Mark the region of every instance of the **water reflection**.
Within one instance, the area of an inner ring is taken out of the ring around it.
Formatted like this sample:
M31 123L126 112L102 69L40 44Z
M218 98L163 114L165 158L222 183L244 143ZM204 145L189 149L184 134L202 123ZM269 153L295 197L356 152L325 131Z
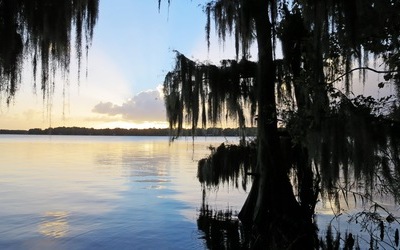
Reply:
M69 230L68 218L69 214L67 211L56 211L54 212L46 212L44 216L42 217L42 221L38 227L38 229L39 233L45 236L53 238L58 238L65 237L67 234Z
M237 217L237 213L228 208L225 210L214 210L208 205L203 205L199 212L197 223L198 229L203 232L203 236L201 238L205 240L208 249L249 249L249 239L248 241L249 234L246 229L242 225Z
M400 227L400 220L398 207L391 204L380 205L372 202L359 204L353 201L352 206L348 205L345 210L343 207L338 213L334 211L335 201L324 200L324 205L331 207L331 211L326 208L325 212L321 207L322 212L318 210L316 216L316 221L319 228L318 237L318 245L316 249L328 250L333 249L399 249L400 241L399 231ZM204 189L202 204L198 212L197 223L198 229L203 233L201 238L205 240L206 244L209 249L252 249L250 245L250 241L255 240L250 233L241 223L237 216L238 212L228 207L224 209L220 209L210 206L206 198Z
M170 249L204 249L204 241L200 239L196 221L196 210L200 205L199 195L202 189L196 178L197 161L209 153L207 148L210 144L219 145L221 141L204 141L193 145L191 140L179 142L169 145L167 137L161 138L54 136L27 136L15 137L0 136L0 172L0 202L2 206L0 213L0 249L132 249L157 249L161 246ZM221 192L216 201L223 203ZM39 247L49 243L51 247ZM236 202L241 205L243 200Z

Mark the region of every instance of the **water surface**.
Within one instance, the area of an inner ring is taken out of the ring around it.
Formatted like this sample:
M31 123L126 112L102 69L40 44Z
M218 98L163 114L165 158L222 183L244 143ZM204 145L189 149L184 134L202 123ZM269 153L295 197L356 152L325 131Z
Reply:
M0 135L0 205L0 249L205 249L204 243L196 225L197 212L201 205L201 187L196 178L197 160L209 154L208 145L215 146L228 139L220 137L197 138L193 143L191 138L183 138L170 145L167 137L130 137L74 136ZM237 211L243 203L246 196L246 192L220 188L215 197L209 196L209 203L217 208L224 209L228 206ZM235 137L227 140L236 141Z

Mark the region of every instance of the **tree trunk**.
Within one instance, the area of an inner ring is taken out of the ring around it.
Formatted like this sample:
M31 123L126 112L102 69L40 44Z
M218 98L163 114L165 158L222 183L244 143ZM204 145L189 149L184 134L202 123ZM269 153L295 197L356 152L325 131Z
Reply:
M301 244L303 248L310 249L305 244L312 244L308 233L304 234L312 225L311 221L304 218L299 204L296 199L285 167L278 133L275 94L275 68L273 58L272 33L272 28L271 23L268 17L268 1L262 0L252 0L258 47L258 55L257 96L258 106L257 141L258 145L257 160L257 173L248 197L239 215L241 220L246 224L252 225L252 232L257 238L253 243L255 247L261 246L270 248L291 249L295 249Z

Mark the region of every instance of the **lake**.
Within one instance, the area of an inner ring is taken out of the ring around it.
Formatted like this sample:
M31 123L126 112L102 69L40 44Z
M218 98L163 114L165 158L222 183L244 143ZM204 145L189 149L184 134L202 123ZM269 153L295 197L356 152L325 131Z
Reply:
M0 135L0 157L1 161L0 194L0 249L206 249L202 232L198 230L196 222L202 199L202 188L196 177L198 160L209 155L209 145L216 146L225 141L237 142L237 138L212 137L193 138L182 138L169 145L169 137L66 136L15 135ZM239 210L246 196L246 191L225 187L209 195L208 201L214 208Z
M197 173L197 161L209 155L209 145L216 146L223 142L237 143L238 138L230 137L210 137L182 138L170 144L168 137L98 136L54 136L32 135L0 135L0 205L0 249L158 249L207 249L204 232L198 229L198 220L202 205L202 188L196 177ZM354 209L355 205L344 204L339 214L334 214L330 203L325 201L319 203L316 211L320 237L324 238L327 224L332 223L335 237L336 231L341 231L341 244L343 245L346 232L354 234L361 249L368 249L371 232L379 239L380 230L376 223L370 223L364 228L360 216L357 223L348 221L353 217L355 212L378 212L385 224L385 241L375 241L376 245L384 249L393 245L393 237L398 227L399 209L394 200L385 198L379 202L397 219L395 223L386 223L387 211L367 205ZM217 190L207 192L207 202L214 211L230 209L234 211L239 211L247 195L246 191L226 185Z

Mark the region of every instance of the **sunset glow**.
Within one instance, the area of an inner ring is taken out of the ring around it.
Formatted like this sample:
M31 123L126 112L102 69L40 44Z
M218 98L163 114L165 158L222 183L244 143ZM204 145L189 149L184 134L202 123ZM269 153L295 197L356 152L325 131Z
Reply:
M103 0L100 4L100 12L87 62L84 58L82 73L86 71L87 66L88 75L82 74L79 83L77 79L76 62L71 62L71 73L65 78L57 76L54 93L50 99L43 100L39 85L35 90L30 65L26 65L20 88L11 104L7 106L2 98L0 104L0 129L22 129L55 127L64 126L69 127L118 128L163 128L167 127L165 110L161 87L167 72L173 69L175 49L189 56L201 60L213 60L217 62L222 58L234 58L234 46L228 43L224 46L218 46L218 40L213 37L212 51L208 51L205 41L204 27L206 18L198 1L174 1L169 8L167 2L163 3L159 12L156 1L132 1L124 0L118 4L110 0ZM183 21L190 19L190 23Z

